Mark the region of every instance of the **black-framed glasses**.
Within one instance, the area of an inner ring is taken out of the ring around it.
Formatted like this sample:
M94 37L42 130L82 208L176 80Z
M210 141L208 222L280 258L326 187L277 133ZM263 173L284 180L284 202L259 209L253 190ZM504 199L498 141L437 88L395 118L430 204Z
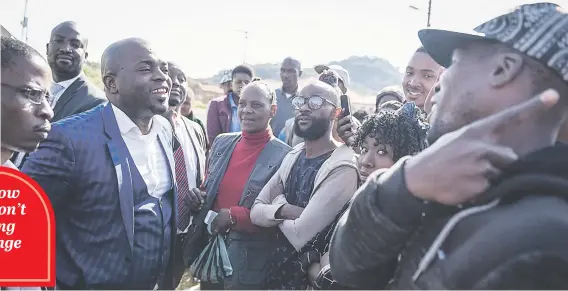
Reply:
M292 100L292 104L295 110L300 110L301 107L307 102L308 107L312 110L317 110L321 108L324 104L324 103L328 103L334 107L336 108L338 106L333 103L325 98L318 95L306 96L296 95Z
M0 83L1 86L4 87L11 89L23 95L32 103L38 105L42 104L45 100L48 104L49 103L50 95L48 91L29 87L23 87L25 88L10 85L5 83Z

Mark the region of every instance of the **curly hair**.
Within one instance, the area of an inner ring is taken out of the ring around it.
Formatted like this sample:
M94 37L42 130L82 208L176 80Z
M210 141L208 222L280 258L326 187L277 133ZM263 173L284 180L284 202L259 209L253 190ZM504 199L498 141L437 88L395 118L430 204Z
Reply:
M421 151L427 147L426 134L429 127L419 109L414 103L407 103L397 111L384 110L370 116L361 126L355 136L355 147L361 147L366 137L370 136L375 139L377 144L383 144L392 146L393 150L393 159L395 162L403 156L413 155Z

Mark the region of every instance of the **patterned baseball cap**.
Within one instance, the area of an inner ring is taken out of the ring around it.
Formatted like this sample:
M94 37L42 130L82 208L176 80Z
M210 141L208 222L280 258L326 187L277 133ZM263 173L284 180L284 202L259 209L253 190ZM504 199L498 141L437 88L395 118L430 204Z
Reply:
M225 84L223 83L231 82L232 80L232 70L226 70L223 74L221 79L220 81L220 85Z
M512 12L497 17L482 24L474 29L475 32L471 34L451 31L432 29L419 30L418 35L424 47L430 56L442 66L447 67L451 65L453 51L465 43L482 40L502 43L542 63L552 70L558 73L563 80L568 82L568 15L560 6L550 3L536 3L516 7Z

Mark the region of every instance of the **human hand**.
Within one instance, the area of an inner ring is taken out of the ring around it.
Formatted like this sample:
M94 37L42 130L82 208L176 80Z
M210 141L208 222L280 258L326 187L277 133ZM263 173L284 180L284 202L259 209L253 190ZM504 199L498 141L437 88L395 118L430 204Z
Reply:
M289 204L284 204L281 209L280 213L282 218L288 220L294 220L299 218L302 213L304 209L304 208Z
M447 205L458 205L475 199L490 187L491 180L499 176L502 169L518 159L517 154L512 150L511 145L506 145L500 140L503 133L519 125L533 120L544 114L558 102L559 94L553 90L547 90L537 97L493 115L470 124L460 129L442 136L432 145L417 155L407 160L404 168L406 185L409 191L417 197Z
M204 204L205 200L206 194L205 192L200 190L201 189L194 188L189 191L189 194L184 197L184 201L191 211L196 212L200 210Z
M230 210L226 208L220 210L218 214L212 222L212 226L211 228L213 233L215 234L222 233L226 233L233 225Z
M338 121L337 128L338 136L342 139L345 144L349 145L353 145L355 141L355 136L354 136L361 124L357 119L350 115L341 117Z

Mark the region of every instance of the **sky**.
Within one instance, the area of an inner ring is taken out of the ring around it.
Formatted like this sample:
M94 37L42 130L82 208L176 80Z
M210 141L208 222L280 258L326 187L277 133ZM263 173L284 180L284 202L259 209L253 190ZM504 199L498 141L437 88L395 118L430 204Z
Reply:
M404 68L410 55L420 44L416 31L426 27L428 0L283 0L165 0L151 1L117 0L28 0L28 43L43 53L52 28L62 21L73 20L78 22L89 39L89 60L98 62L103 51L112 42L128 37L142 37L152 42L154 47L169 60L178 61L192 78L204 78L209 77L221 70L233 67L243 62L252 64L265 63L278 63L287 56L292 56L302 61L304 67L341 60L353 55L382 57L397 67ZM432 0L431 27L465 31L471 30L479 24L518 5L537 1L513 0ZM21 24L26 0L0 0L0 23L17 37L21 37ZM568 9L568 0L551 1ZM248 31L246 40L244 31Z

